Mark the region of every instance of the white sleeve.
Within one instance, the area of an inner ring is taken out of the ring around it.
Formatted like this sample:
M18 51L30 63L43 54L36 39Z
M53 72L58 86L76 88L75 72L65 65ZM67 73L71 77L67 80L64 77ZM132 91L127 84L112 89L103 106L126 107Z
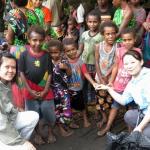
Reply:
M85 10L84 9L82 4L81 3L77 9L77 22L79 23L83 23L84 21Z
M126 105L133 101L134 100L130 91L132 91L132 84L129 82L126 87L122 95L122 99L121 99L124 104L125 105Z

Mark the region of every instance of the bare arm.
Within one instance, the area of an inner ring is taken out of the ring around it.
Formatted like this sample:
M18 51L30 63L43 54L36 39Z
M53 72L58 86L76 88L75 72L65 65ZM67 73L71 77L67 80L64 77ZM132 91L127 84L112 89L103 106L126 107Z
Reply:
M41 92L40 93L40 97L42 98L48 93L50 85L51 79L51 75L49 75L47 80L46 83L44 90Z
M77 57L80 57L83 52L84 48L84 44L82 43L79 44L79 45Z
M115 58L115 62L113 66L111 76L109 80L109 83L111 86L114 81L116 77L118 70L118 59L116 55Z
M98 86L99 88L99 84L96 83L92 78L88 72L84 73L85 78L92 84L95 89L97 89Z
M119 37L123 29L126 28L130 20L132 19L133 13L130 7L129 6L123 18L123 20L119 28L119 32L117 34L118 38Z
M96 72L98 76L100 83L103 83L103 81L100 68L99 65L99 57L100 59L99 50L99 45L98 43L95 47L95 60Z
M141 122L134 130L135 131L137 131L142 132L150 121L150 113L149 112L147 113L146 114Z
M122 95L113 90L113 88L108 86L109 85L102 85L102 83L99 87L99 89L107 90L114 100L118 102L119 104L124 105L125 105L123 101L122 100Z

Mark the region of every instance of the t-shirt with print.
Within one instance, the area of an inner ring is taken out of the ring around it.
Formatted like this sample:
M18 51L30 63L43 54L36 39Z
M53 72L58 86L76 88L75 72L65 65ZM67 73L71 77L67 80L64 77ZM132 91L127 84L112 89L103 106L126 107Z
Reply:
M117 48L116 53L117 57L118 69L117 75L113 84L113 86L114 90L121 93L122 92L123 92L126 86L130 80L131 79L131 75L129 75L127 71L124 67L123 61L123 57L124 55L127 51L125 47L119 47L121 48ZM135 48L133 49L141 53L141 49L137 48Z
M90 34L89 30L87 31L86 31L82 34L80 39L80 43L84 44L84 48L83 52L81 56L81 58L85 64L89 64L94 65L95 63L95 44L97 44L102 41L103 41L103 39L100 33L98 33L94 36L90 36Z
M19 68L20 72L23 72L26 78L27 82L31 89L36 91L40 91L44 90L44 88L46 84L47 78L48 80L48 75L51 74L52 70L52 62L47 52L42 51L36 55L32 53L30 49L28 49L21 54L19 62ZM46 96L44 98L45 100L49 100L53 98L53 94L51 90L50 90ZM24 95L25 94L26 99L32 99L32 97L26 88Z
M78 60L70 61L69 63L72 71L72 75L70 76L69 76L68 80L68 84L69 90L75 91L79 91L82 90L83 86L83 77L84 73L88 72L87 71L86 66L81 59L76 59Z

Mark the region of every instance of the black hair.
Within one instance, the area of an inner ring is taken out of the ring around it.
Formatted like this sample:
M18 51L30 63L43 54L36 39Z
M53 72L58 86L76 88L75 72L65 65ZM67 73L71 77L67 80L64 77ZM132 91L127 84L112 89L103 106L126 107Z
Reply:
M69 21L73 22L73 24L77 25L77 21L76 20L74 17L69 17L67 23Z
M28 4L28 0L13 0L13 1L17 6L22 7L27 5Z
M136 37L136 32L134 28L126 28L121 32L121 36L125 34L132 34L135 39Z
M64 38L62 42L63 42L63 45L64 47L70 45L75 45L73 46L77 47L77 44L75 40L73 39L75 38Z
M86 19L87 21L89 16L95 16L100 22L101 20L101 19L98 12L95 10L93 10L89 12L86 17Z
M135 50L130 50L126 52L123 56L123 58L127 55L131 55L132 56L139 61L142 61L143 59L143 57L141 53Z
M30 39L31 33L34 32L41 35L44 39L46 35L45 31L41 26L37 25L33 25L28 29L27 34L28 39Z
M48 49L50 49L52 47L57 47L61 52L63 50L63 46L61 41L57 40L50 40L47 44Z
M14 56L7 51L4 51L0 53L0 67L2 65L3 61L3 59L4 57L9 59L13 59L16 63L16 74L13 79L12 82L15 82L16 81L18 69L17 60Z
M104 31L105 27L111 27L115 29L116 33L118 32L118 28L116 24L111 21L107 21L103 22L100 26L100 32L103 36L104 35Z

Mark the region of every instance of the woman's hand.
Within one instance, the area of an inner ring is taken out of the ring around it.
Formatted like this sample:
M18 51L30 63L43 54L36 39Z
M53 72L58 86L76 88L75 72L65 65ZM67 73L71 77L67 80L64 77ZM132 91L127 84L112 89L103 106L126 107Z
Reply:
M98 84L96 83L95 85L92 86L95 86L94 88L97 90L108 90L109 86L103 84ZM96 84L97 84L97 85Z
M99 84L95 82L92 84L96 91L97 90L100 88L100 84Z
M134 131L142 132L142 129L138 126L134 128L136 129L132 130Z

